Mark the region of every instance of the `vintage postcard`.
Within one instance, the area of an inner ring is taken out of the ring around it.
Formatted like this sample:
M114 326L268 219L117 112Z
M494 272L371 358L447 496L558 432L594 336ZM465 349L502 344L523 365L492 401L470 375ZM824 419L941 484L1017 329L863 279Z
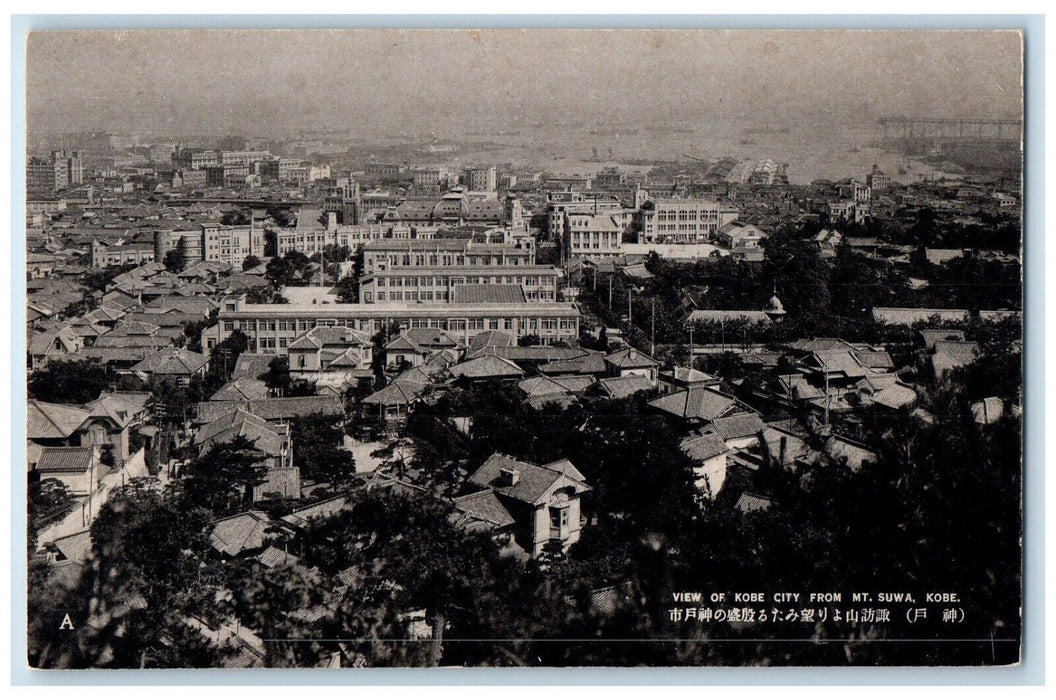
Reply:
M700 666L999 666L1022 660L1024 36L1016 30L363 30L38 31L27 35L25 198L28 570L28 667L39 669Z

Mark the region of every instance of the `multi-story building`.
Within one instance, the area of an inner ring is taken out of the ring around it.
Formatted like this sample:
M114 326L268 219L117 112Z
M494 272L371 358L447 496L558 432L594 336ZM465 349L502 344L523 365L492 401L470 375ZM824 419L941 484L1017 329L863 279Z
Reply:
M379 190L372 190L362 193L361 198L363 214L360 215L359 222L362 222L364 214L373 210L385 210L391 207L396 207L404 200L403 196L389 191Z
M148 149L148 157L151 162L159 165L171 163L172 157L175 147L171 144L151 144Z
M303 182L307 181L308 170L304 165L303 161L297 159L279 158L260 162L259 173L262 178L276 182Z
M856 203L868 203L871 199L871 193L870 186L855 180L852 181L853 193L853 197Z
M83 165L79 151L73 151L69 155L64 151L53 151L47 158L31 157L27 160L26 173L26 181L27 193L28 197L47 197L52 195L57 191L71 185L83 184Z
M203 239L203 260L214 261L226 262L238 270L242 269L244 260L251 255L260 258L264 253L264 230L252 224L244 226L225 226L217 224L201 224Z
M264 253L264 231L253 223L242 226L228 226L212 223L200 224L200 231L155 231L154 252L155 260L162 261L167 253L172 250L180 250L182 263L187 266L199 261L217 261L229 264L236 269L241 269L244 261L249 256L262 257Z
M219 164L224 165L230 165L249 166L258 161L265 161L273 157L267 150L239 150L237 151L221 151L219 155Z
M622 189L626 183L626 173L621 172L617 167L608 167L601 170L594 178L594 187L599 190Z
M587 193L567 191L547 192L547 232L549 237L554 240L566 240L566 223L567 215L572 212L584 214L612 214L621 210L621 205L619 200L607 194L597 193Z
M465 185L470 191L484 192L494 192L497 188L497 172L494 166L488 167L474 167L466 168L463 173L463 181Z
M320 327L312 329L290 342L287 349L289 357L289 370L291 378L313 382L319 386L340 387L359 379L372 377L373 344L367 334L345 327Z
M199 149L186 149L178 145L172 153L172 162L175 169L183 169L198 170L203 169L208 166L220 164L219 155L216 151Z
M386 331L394 324L407 328L432 328L444 330L459 342L468 345L477 334L490 330L499 330L518 338L533 334L547 344L559 341L576 341L579 336L579 312L574 304L555 302L491 303L454 303L398 302L347 304L248 304L245 295L226 297L220 305L218 324L203 332L203 347L210 348L221 342L237 329L249 336L249 352L274 352L285 356L293 340L313 328L350 328L369 335Z
M365 165L364 170L367 175L386 177L395 177L400 175L403 169L399 164L394 163L370 162Z
M866 182L868 186L873 192L884 191L891 185L891 178L882 171L874 163L871 173L866 178Z
M456 188L444 194L438 199L434 197L401 198L395 206L389 205L384 214L385 220L397 220L404 223L413 224L483 225L498 226L509 223L510 217L517 213L511 207L507 200L472 198L463 188ZM371 208L366 193L363 198L365 211Z
M179 251L182 264L186 267L204 260L203 245L203 236L201 231L187 230L159 230L154 233L155 260L159 262L164 261L166 254L174 249Z
M534 248L507 244L477 244L471 239L397 240L388 239L373 241L364 246L364 274L402 267L456 267L479 266L522 266L535 264Z
M308 256L323 252L327 246L347 247L355 251L368 242L385 239L406 240L421 238L424 240L432 238L436 232L436 227L413 227L402 223L386 224L337 225L335 221L325 226L282 229L277 232L277 249L280 256L292 251L300 252Z
M244 165L209 165L204 168L206 175L206 185L210 187L239 188L246 186L246 180L249 175L249 167Z
M851 200L840 200L840 201L828 203L828 207L830 220L842 219L848 222L864 223L869 214L869 205Z
M203 187L207 185L207 172L203 170L181 169L173 170L172 181L172 187L175 189L186 187Z
M700 199L654 199L639 211L639 243L704 243L713 241L719 229L737 219L740 211L731 205L710 200Z
M415 169L413 174L414 180L414 186L416 191L426 194L439 194L448 184L448 174L446 169L441 166L424 166Z
M468 267L396 267L363 275L360 282L359 299L366 304L395 301L424 302L452 302L456 297L455 288L464 285L519 285L527 302L556 302L560 271L552 266L541 266L535 265L507 267L477 265Z
M593 178L589 176L574 175L568 176L551 175L547 176L544 188L547 192L572 191L583 191L592 189L593 185Z
M84 166L79 152L74 151L65 159L67 170L67 177L69 185L80 185L84 183Z
M26 179L27 197L48 197L67 185L67 172L61 163L52 158L29 157L26 167Z
M328 180L323 201L323 212L336 212L340 218L340 223L347 225L360 224L363 210L361 193L359 183L353 179L346 177L322 179Z
M564 249L567 255L594 256L617 255L621 253L623 232L625 227L619 220L619 216L609 213L583 213L575 211L567 211L564 226L566 232L563 241Z
M155 247L150 244L133 243L113 245L107 245L93 237L91 245L92 268L102 268L130 264L141 265L155 260Z

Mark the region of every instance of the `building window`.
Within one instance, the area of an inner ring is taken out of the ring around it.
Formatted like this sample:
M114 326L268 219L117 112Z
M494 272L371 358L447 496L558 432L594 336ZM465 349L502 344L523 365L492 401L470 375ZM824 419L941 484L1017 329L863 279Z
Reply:
M569 508L567 507L552 507L549 509L550 521L550 539L564 539L568 536L569 522Z

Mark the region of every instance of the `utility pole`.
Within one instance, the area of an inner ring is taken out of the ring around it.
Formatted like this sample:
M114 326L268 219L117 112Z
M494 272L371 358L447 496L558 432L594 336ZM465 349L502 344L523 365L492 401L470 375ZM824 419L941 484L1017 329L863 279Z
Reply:
M651 300L651 346L650 356L655 356L655 297L652 297Z
M628 329L633 326L632 303L632 291L630 286L628 286L627 294L628 310Z
M609 284L608 305L611 310L612 304L612 300L613 286L612 288L614 274L609 274Z
M689 342L688 365L689 369L694 369L693 346L693 326L692 322L689 326Z
M791 433L792 427L792 410L793 406L792 401L792 375L789 373L787 383L788 391L787 395L788 409L787 407L788 415L788 429Z
M824 423L827 426L829 422L829 404L830 400L829 387L829 375L826 367L825 369L825 396Z

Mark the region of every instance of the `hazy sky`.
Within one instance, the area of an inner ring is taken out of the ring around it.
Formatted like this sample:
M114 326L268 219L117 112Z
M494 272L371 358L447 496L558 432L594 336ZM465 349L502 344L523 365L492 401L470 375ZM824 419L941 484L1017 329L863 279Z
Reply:
M459 129L501 128L505 124L628 121L644 125L709 121L718 124L817 122L820 128L888 115L988 118L1021 117L1021 36L1011 32L596 31L568 30L400 31L167 31L149 32L49 32L32 34L28 40L28 123L32 132L93 130L291 136L304 129L341 128L358 137L435 129L440 136L457 136Z

